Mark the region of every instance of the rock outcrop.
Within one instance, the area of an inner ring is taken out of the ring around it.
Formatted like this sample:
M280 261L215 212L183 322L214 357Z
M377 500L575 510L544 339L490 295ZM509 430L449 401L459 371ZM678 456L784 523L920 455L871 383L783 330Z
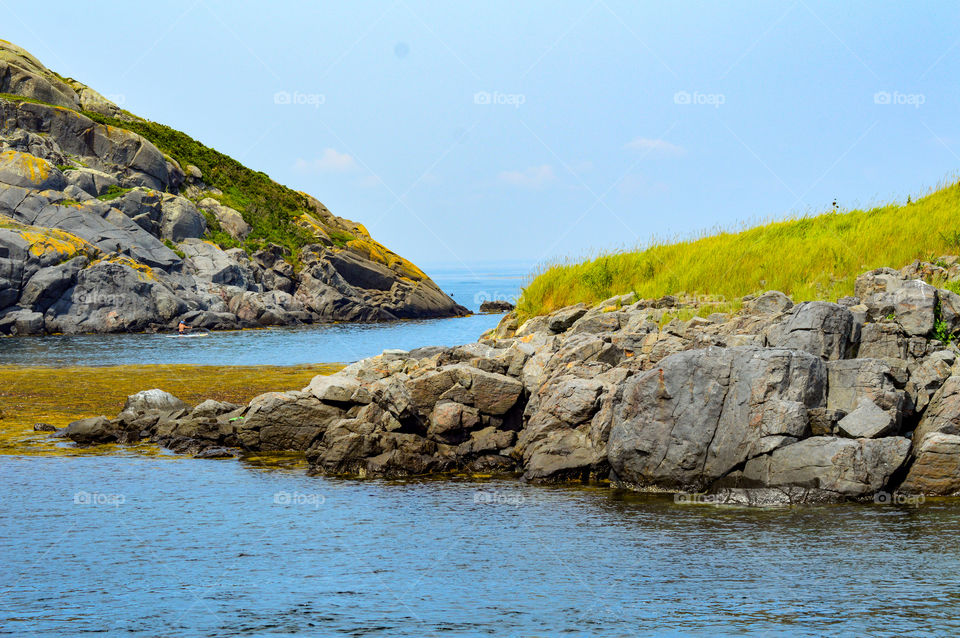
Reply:
M93 119L102 116L131 127L144 121L124 111L81 83L56 75L19 47L0 41L0 334L27 334L164 330L183 320L200 329L220 329L333 321L384 321L408 318L457 316L468 313L415 266L373 240L362 225L335 216L318 201L302 193L294 194L300 210L289 231L298 237L299 252L255 238L257 216L275 214L257 209L239 211L223 203L224 193L205 181L197 166L181 166L144 137L121 126L105 125ZM225 235L234 245L245 242L246 248L225 249L210 240Z
M243 407L208 402L191 409L156 391L133 396L117 419L84 420L59 433L81 443L129 440L134 432L182 452L222 457L228 447L249 451L292 450L304 452L316 474L393 477L455 472L514 474L535 482L602 480L628 489L707 494L711 502L763 504L868 500L881 493L960 495L960 377L954 345L944 342L944 306L954 294L910 279L910 274L883 270L865 274L856 285L868 298L796 304L776 291L749 299L740 314L677 319L684 309L678 300L636 300L629 296L592 308L577 305L521 324L512 312L476 344L386 352L350 365L332 376L318 376L303 390L261 395ZM888 353L863 336L882 333L888 341L909 345Z

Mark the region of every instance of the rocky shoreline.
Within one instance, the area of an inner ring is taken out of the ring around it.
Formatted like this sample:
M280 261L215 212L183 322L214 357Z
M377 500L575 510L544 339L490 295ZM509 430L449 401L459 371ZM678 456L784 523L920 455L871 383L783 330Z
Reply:
M124 127L138 125L155 130L158 126L123 110L80 82L53 73L22 48L0 39L0 334L22 335L160 331L173 329L182 320L197 328L212 330L339 321L364 322L469 315L414 264L375 241L363 225L332 214L322 203L309 195L288 189L170 128L159 129L210 162L207 175L193 164L177 161L143 136ZM115 126L96 121L106 116Z
M625 489L705 493L724 503L767 504L867 500L883 493L946 496L960 494L960 369L951 336L960 330L960 296L921 280L945 281L949 273L939 265L918 263L899 271L881 268L858 277L855 298L795 304L776 290L745 299L741 312L680 320L676 316L696 304L680 299L637 300L631 295L610 299L596 307L574 306L519 324L512 313L475 344L386 352L350 365L332 376L318 376L303 390L260 395L244 406L207 401L193 408L159 389L131 396L119 417L83 419L56 433L80 444L152 440L177 452L206 457L232 456L237 451L303 451L314 474L395 478L456 472L514 475L531 482L606 481Z

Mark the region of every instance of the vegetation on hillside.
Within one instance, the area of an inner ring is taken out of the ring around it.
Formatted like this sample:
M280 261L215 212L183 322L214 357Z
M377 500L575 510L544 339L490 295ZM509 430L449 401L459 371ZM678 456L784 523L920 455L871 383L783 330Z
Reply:
M866 270L886 266L900 268L918 259L933 260L942 255L960 254L960 182L951 182L940 186L922 199L902 205L890 204L872 209L829 213L778 221L737 232L723 232L670 243L656 243L635 251L604 254L584 262L568 262L546 266L538 272L524 290L517 308L522 319L548 313L561 307L582 302L596 304L615 295L633 292L642 298L657 298L670 294L698 295L735 304L744 296L773 288L792 296L796 300L833 300L852 293L856 277Z
M252 170L230 157L204 145L186 134L165 125L143 120L126 121L90 112L83 112L87 117L102 124L129 130L147 139L161 151L174 159L184 168L192 164L200 169L206 183L222 191L223 195L217 197L223 204L239 211L252 229L247 241L255 245L273 243L285 246L295 252L302 246L315 241L309 233L295 224L295 220L310 209L307 196L275 182L264 173ZM224 232L220 237L214 234L213 240L229 238Z
M252 229L244 247L254 250L268 243L275 243L287 247L295 254L301 246L317 241L314 236L295 222L299 216L312 210L306 195L275 182L264 173L249 169L233 158L208 147L184 133L165 125L141 119L129 113L129 119L119 119L89 111L80 111L83 115L101 124L131 131L147 139L161 151L178 162L183 169L192 164L200 169L206 183L220 190L223 194L216 197L221 203L240 212ZM227 248L242 245L225 233L214 230L209 238ZM54 106L35 99L13 94L0 93L0 99ZM111 199L123 193L118 189L105 199Z

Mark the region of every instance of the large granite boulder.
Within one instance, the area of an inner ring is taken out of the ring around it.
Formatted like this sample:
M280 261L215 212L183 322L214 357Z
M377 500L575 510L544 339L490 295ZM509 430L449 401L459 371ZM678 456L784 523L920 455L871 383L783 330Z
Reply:
M296 450L305 451L323 434L329 425L343 416L343 410L323 402L309 394L301 392L272 392L258 396L251 401L242 419L237 421L237 435L246 449L262 451Z
M172 412L185 409L189 407L186 403L173 395L160 389L143 390L128 397L124 405L123 411L127 411L138 413L153 411Z
M621 404L615 415L608 445L609 461L619 481L630 486L678 489L705 489L750 459L797 440L809 433L810 410L826 406L827 369L820 357L797 350L738 347L687 351L664 358L657 367L626 381Z
M917 494L941 496L952 496L960 494L960 435L934 432L922 438L914 450L914 460L904 481L898 491L908 494Z
M766 332L766 340L770 347L802 350L829 360L843 359L846 354L853 331L853 315L848 309L840 305L826 302L803 302L793 307L783 320L771 326Z
M815 489L835 494L842 498L860 498L872 495L888 486L891 479L908 459L911 441L902 437L890 437L875 439L850 439L824 436L808 438L746 462L743 472L743 479L747 484L765 487L798 487Z
M879 321L889 316L893 316L904 332L912 336L927 336L933 332L937 318L938 298L937 289L921 280L909 280L903 282L892 291L878 292L867 297L863 300L868 309L868 318L873 321Z
M905 391L901 389L906 381L905 377L897 380L898 371L893 369L888 361L879 359L850 359L827 362L829 389L827 396L827 409L849 414L861 407L862 401L867 400L886 412L893 421L895 430L899 431L907 403Z
M76 284L65 292L62 297L48 308L45 317L48 331L66 333L140 331L159 323L167 324L186 311L186 303L149 273L139 270L127 263L105 261L90 266L77 274Z
M7 149L0 152L0 184L4 184L38 190L61 190L67 186L66 181L62 173L54 166L44 159L29 154Z
M245 239L252 229L250 225L243 219L241 213L230 207L224 205L215 199L211 198L205 198L199 202L198 206L203 211L210 214L215 218L222 229L235 239L240 240Z
M162 238L176 242L180 242L189 238L200 238L205 234L207 227L206 221L191 201L183 197L175 196L168 196L163 198L161 224L160 229Z

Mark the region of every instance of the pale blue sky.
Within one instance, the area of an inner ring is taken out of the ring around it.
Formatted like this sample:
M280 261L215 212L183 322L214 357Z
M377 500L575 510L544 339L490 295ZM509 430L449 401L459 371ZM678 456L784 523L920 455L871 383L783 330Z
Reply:
M643 243L653 236L685 235L713 227L828 208L834 197L845 208L919 194L960 167L959 4L951 2L591 2L340 2L69 2L24 3L0 0L5 16L2 36L28 49L54 70L85 82L142 116L176 127L286 184L313 193L339 215L365 223L376 239L423 265L505 259L534 262Z

